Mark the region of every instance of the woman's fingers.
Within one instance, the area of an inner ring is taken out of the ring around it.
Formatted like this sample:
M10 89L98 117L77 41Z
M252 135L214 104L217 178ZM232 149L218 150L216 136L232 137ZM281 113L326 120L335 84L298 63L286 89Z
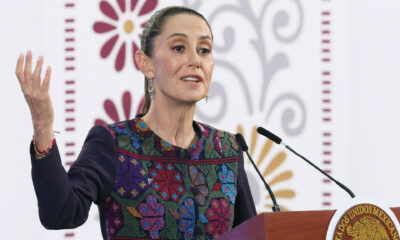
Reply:
M43 57L40 56L38 59L33 75L32 84L33 89L36 89L40 88L41 82L41 71L43 63Z
M28 51L26 57L24 72L24 81L28 82L26 83L30 85L31 85L32 66L32 55L31 51Z
M22 88L22 85L24 81L24 70L23 68L24 64L23 66L24 60L24 54L20 54L17 61L16 70L16 75L19 82Z
M42 88L44 89L42 90L48 91L49 89L50 82L51 76L51 67L49 67L51 66L47 67L45 75L43 82Z
M54 117L54 111L52 107L51 100L49 94L49 87L51 75L51 68L47 67L43 82L41 80L41 76L43 64L44 60L42 56L38 58L36 65L32 70L32 54L29 50L26 55L21 54L18 58L16 69L16 74L20 83L22 92L29 107L31 114L35 130L35 134L42 129L46 129L51 128Z
M38 96L44 92L48 92L50 83L51 73L51 68L47 67L45 75L43 82L41 77L43 64L44 63L44 59L41 55L38 59L35 68L32 74L32 52L28 51L26 55L21 54L18 58L16 69L16 74L20 84L25 97L29 97ZM23 63L25 59L25 64Z

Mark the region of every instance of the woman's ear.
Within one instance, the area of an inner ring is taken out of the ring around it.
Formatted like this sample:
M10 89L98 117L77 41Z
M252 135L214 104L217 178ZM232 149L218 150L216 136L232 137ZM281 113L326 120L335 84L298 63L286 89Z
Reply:
M154 70L153 65L151 60L142 50L138 50L135 54L135 60L138 66L140 71L144 74L146 78L150 78L148 79L154 78Z

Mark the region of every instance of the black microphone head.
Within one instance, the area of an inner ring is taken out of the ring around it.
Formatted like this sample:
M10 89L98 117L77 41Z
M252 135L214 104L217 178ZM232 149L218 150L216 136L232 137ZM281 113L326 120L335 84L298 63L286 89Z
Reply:
M278 144L280 144L282 141L283 140L274 134L270 132L264 128L260 127L258 127L257 130L258 133L268 138L274 142Z
M237 141L239 145L243 152L244 150L244 152L248 151L248 147L245 141L243 136L241 135L243 134L237 133L235 136Z

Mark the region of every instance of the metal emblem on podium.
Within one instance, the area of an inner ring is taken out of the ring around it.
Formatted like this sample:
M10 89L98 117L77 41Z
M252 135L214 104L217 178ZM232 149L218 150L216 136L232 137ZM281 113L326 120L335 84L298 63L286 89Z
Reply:
M350 201L343 209L338 209L332 218L328 229L326 239L333 240L399 240L399 223L393 212L388 208L381 204L370 200L357 198Z

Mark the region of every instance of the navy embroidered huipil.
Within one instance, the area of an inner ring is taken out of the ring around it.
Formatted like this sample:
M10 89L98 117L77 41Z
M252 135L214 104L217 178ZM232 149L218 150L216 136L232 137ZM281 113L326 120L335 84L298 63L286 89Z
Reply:
M219 236L256 214L243 164L243 156L233 135L198 122L193 123L197 138L193 145L185 149L171 145L152 132L140 118L109 125L93 127L89 133L79 156L66 174L62 166L57 147L52 150L49 155L40 160L32 158L32 175L39 206L40 219L44 226L51 229L74 228L86 222L91 202L95 202L99 208L101 229L104 239L211 239Z

